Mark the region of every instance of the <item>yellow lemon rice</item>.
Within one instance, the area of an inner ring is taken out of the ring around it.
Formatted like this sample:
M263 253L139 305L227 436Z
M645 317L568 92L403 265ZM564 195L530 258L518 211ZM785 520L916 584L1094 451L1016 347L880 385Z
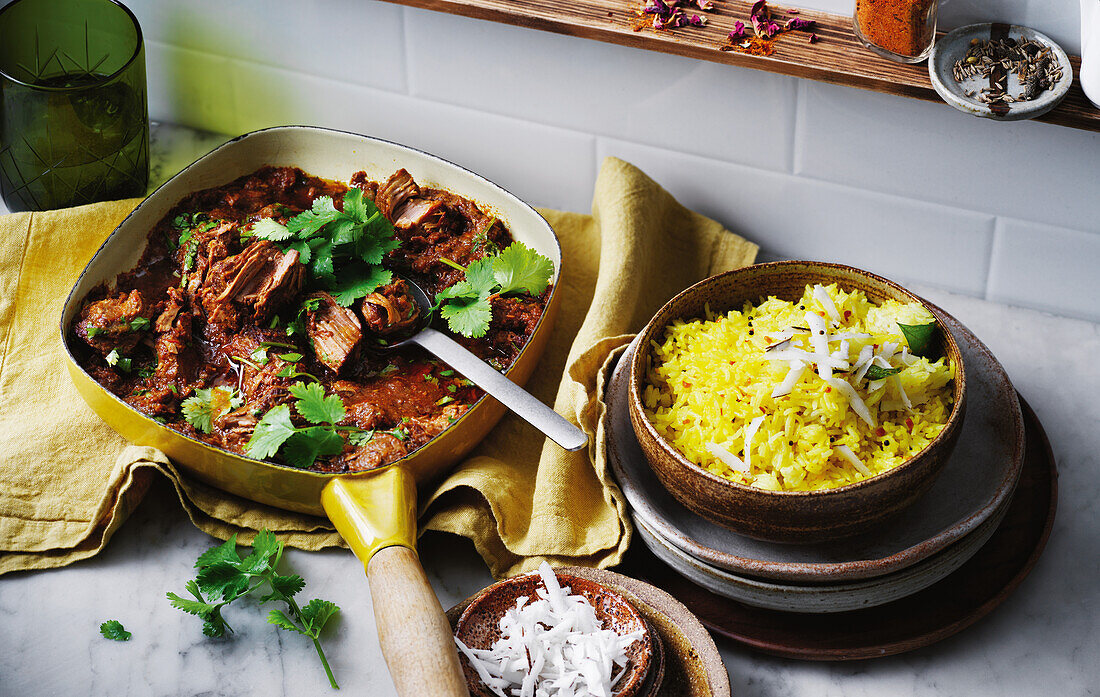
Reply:
M807 286L801 299L794 303L774 298L717 316L708 311L705 319L675 322L666 329L662 343L651 342L649 366L643 399L646 415L658 431L687 458L713 473L740 483L770 490L814 490L843 486L894 468L927 446L941 431L951 411L954 369L944 357L934 361L912 354L897 324L920 325L935 321L920 303L905 304L890 300L875 306L861 291L847 292L835 286Z

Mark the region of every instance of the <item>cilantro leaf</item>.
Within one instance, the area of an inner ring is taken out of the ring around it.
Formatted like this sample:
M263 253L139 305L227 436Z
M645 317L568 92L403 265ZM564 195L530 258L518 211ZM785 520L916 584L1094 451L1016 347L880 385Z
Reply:
M230 562L218 562L209 566L201 568L196 577L198 585L204 595L209 598L230 600L244 592L248 585L248 575L238 568L239 564L234 564Z
M360 263L343 266L332 279L330 287L333 297L340 306L347 307L353 304L356 299L367 296L379 287L392 282L392 272L379 266L367 266Z
M255 223L246 233L242 233L242 236L248 236L275 241L285 241L290 239L295 235L288 227L281 224L271 218L262 218Z
M201 617L209 616L214 610L215 606L205 602L184 598L172 592L166 594L170 602L171 606L184 612Z
M100 626L100 632L105 638L117 641L127 641L131 638L132 633L125 630L124 626L116 620L112 619L102 623Z
M252 542L253 554L249 556L257 556L260 558L267 559L275 556L281 553L282 544L270 530L262 529L254 537Z
M274 574L269 580L272 591L272 593L260 599L263 602L281 597L292 597L302 590L305 585L305 581L301 576L295 575L282 575Z
M330 241L326 241L314 249L314 255L310 267L315 278L323 277L332 275L334 271L333 258L333 243Z
M494 275L501 287L499 293L503 295L519 292L525 292L538 296L547 286L554 270L553 264L550 260L520 242L513 242L496 257L492 261Z
M400 246L400 241L393 237L391 228L390 236L386 237L378 235L363 235L356 243L354 249L354 255L369 264L380 265L386 255ZM376 214L380 220L385 220L380 213Z
M318 599L312 599L305 607L301 609L301 617L305 625L306 634L316 637L327 622L340 608L330 601Z
M225 541L222 545L212 548L200 555L195 564L195 568L203 568L218 563L237 563L241 560L236 550L236 542L237 534L233 533L229 539Z
M373 430L366 431L353 431L348 434L348 442L354 446L360 446L370 442L373 438L375 431Z
M868 380L879 380L896 374L901 372L902 368L883 368L877 365L872 365L868 367L865 375Z
M328 196L322 196L313 201L311 210L302 212L288 221L287 228L300 239L306 239L316 234L326 225L341 217L341 213L335 209L332 198Z
M459 299L468 300L475 300L479 298L480 294L477 288L467 281L462 280L449 287L445 288L435 295L435 301L437 308L449 300Z
M485 258L470 263L466 269L466 281L479 297L487 297L493 293L497 285L494 268L496 262L491 258Z
M359 222L365 222L377 209L373 202L363 196L363 191L355 187L350 187L347 191L343 200L343 210L346 215Z
M202 433L211 433L213 426L213 421L240 404L240 398L236 395L236 391L224 388L216 387L195 390L195 395L183 401L181 405L181 410L185 420ZM266 362L266 351L262 364Z
M246 448L246 454L253 458L262 460L274 456L282 445L296 430L290 419L290 408L284 404L275 407L268 411L256 426Z
M488 298L478 298L474 299L460 298L451 300L441 308L440 314L447 322L452 331L471 338L478 338L485 335L488 330L491 319L491 306Z
M269 612L267 619L269 623L273 624L282 629L302 634L304 633L282 610L274 609Z
M303 469L310 467L320 457L325 457L339 454L344 449L345 441L341 436L332 430L323 426L315 426L295 433L284 444L281 452L284 459L293 466Z
M355 243L363 236L363 227L357 224L351 219L344 218L331 223L331 229L327 231L331 237L333 245L339 245Z
M308 265L312 259L313 251L308 242L304 241L294 241L286 246L285 251L294 250L298 252L299 256L299 262L304 265Z
M299 382L289 388L290 393L297 398L296 410L302 417L315 424L328 423L334 425L345 417L345 408L341 399L336 395L326 396L323 387L316 383L303 383Z
M129 323L130 330L135 332L147 330L151 325L150 319L143 317L137 317L132 320Z

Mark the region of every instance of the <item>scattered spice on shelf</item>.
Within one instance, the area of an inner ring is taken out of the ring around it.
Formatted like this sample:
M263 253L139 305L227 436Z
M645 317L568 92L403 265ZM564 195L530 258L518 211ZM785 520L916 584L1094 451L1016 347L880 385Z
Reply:
M635 32L648 25L657 30L669 30L687 26L701 27L706 25L707 17L695 11L706 13L714 10L714 0L645 0L639 14L645 21L635 26Z
M990 85L978 91L966 90L965 95L985 104L1029 101L1038 98L1045 90L1050 89L1062 78L1063 69L1050 47L1035 39L1019 41L1009 37L1000 39L982 40L975 38L964 56L956 61L953 67L953 77L959 85L973 78L990 79ZM1022 89L1017 95L1010 94L1006 88L1008 74L1017 74Z
M743 22L736 20L733 30L728 34L726 43L720 46L718 50L743 52L752 55L771 55L774 51L774 42L784 33L791 31L810 32L809 43L815 43L820 39L812 31L816 26L816 21L793 17L780 24L779 18L773 16L765 0L758 0L751 7L749 20L753 30L753 35L749 35ZM799 14L799 10L786 10L787 14Z

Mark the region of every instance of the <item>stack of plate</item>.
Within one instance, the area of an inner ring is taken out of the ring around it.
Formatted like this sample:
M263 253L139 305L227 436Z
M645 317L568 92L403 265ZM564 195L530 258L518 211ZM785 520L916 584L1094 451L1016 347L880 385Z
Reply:
M631 347L623 355L611 378L606 397L609 412L608 447L610 465L630 505L638 534L653 553L683 576L713 592L747 604L777 610L811 613L843 612L884 604L920 591L954 572L990 538L1007 510L1024 462L1024 428L1017 395L1002 367L983 344L964 326L948 316L948 330L954 334L967 368L969 398L963 430L956 447L932 489L913 506L875 532L839 542L809 545L769 543L742 536L696 515L676 501L653 474L633 432L626 404Z

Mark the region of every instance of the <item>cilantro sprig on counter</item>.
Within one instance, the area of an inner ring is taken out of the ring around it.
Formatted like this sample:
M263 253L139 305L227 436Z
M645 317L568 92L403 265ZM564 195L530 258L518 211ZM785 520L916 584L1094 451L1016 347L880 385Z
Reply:
M270 240L280 245L284 251L293 249L299 252L299 261L309 267L315 285L329 290L339 305L346 307L392 280L392 273L381 266L384 257L399 246L392 224L384 217L372 201L358 188L350 188L343 198L343 210L337 210L331 197L323 196L314 199L311 209L294 216L285 226L270 218L261 219L242 233L242 237L253 237Z
M465 279L438 293L435 298L435 307L453 331L467 337L476 338L486 335L492 318L491 297L524 293L539 295L547 287L554 270L552 261L520 242L514 242L497 254L475 261L464 267L449 260L442 261L465 272Z
M210 637L219 637L232 630L221 614L225 606L266 586L268 591L257 598L261 605L271 601L279 601L285 604L286 610L274 609L269 612L267 620L281 629L302 634L312 640L333 689L338 687L319 641L320 632L339 608L329 600L313 599L301 608L293 598L305 587L305 581L299 575L282 575L276 572L284 547L269 530L263 529L253 539L253 552L242 559L237 552L236 534L232 535L225 543L202 554L196 562L197 576L184 585L193 598L186 598L171 592L166 593L172 607L203 619L203 633Z
M99 628L101 635L108 639L116 641L127 641L132 637L132 633L126 630L120 622L112 619L102 623Z

